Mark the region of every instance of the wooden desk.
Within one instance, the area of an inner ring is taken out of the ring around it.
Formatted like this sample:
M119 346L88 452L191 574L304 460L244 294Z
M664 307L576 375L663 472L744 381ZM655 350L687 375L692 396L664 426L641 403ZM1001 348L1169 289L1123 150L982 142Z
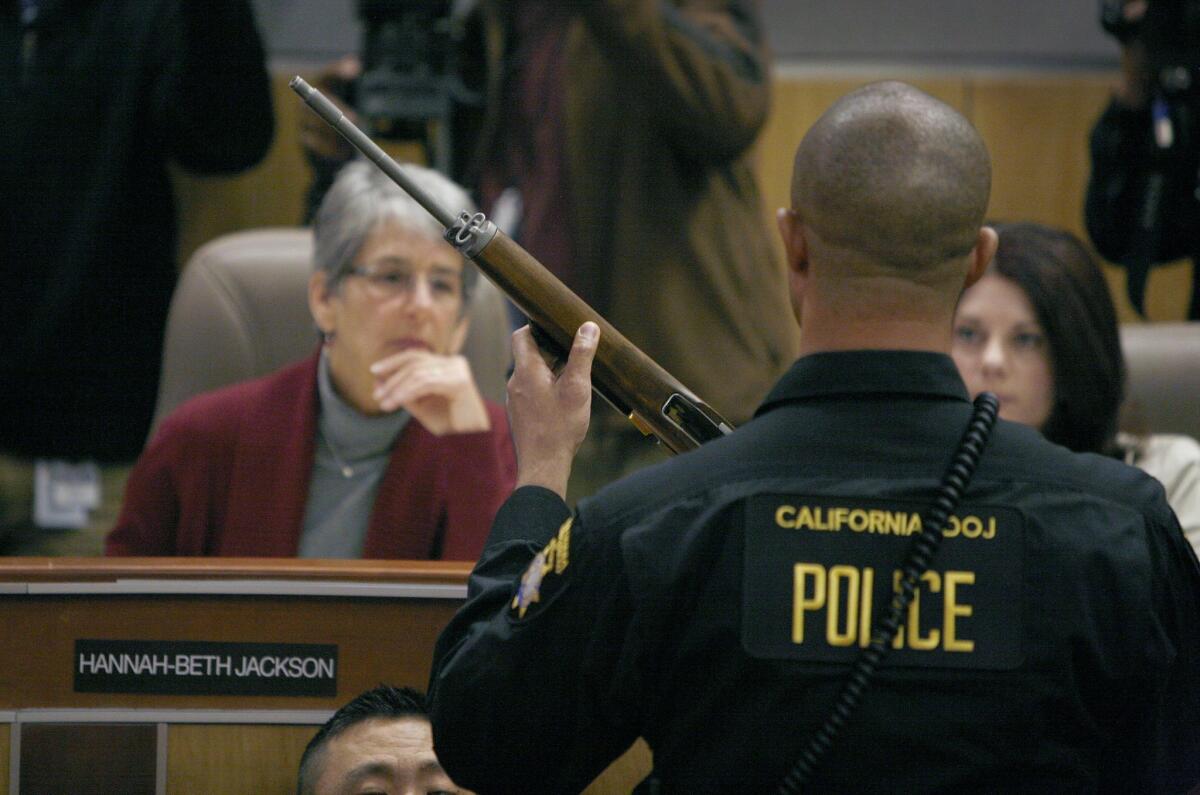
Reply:
M383 681L425 688L435 637L464 599L468 564L431 562L325 561L234 559L76 559L30 558L0 560L0 597L4 604L0 626L0 709L79 707L332 710L358 693ZM173 696L74 692L73 649L77 639L336 644L339 650L337 695L332 698L251 696Z
M70 791L230 795L292 792L300 754L314 731L339 706L380 682L426 688L435 638L464 599L470 564L440 562L169 558L122 559L0 558L0 795ZM324 644L337 646L336 696L198 695L76 692L75 687L75 642L94 640ZM648 752L640 745L587 790L589 794L628 792L649 768Z
M299 757L314 728L351 697L382 682L426 687L435 637L464 599L468 564L433 562L327 561L234 559L0 559L0 716L8 712L0 747L7 773L0 781L0 793L64 791L291 793ZM171 695L75 692L75 642L79 639L329 644L337 647L336 696Z

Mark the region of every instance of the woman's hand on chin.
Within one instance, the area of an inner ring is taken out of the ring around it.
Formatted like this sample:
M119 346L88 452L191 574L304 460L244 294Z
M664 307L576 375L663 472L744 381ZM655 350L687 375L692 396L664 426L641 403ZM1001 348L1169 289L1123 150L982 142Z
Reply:
M431 433L438 435L480 432L489 430L491 426L489 415L466 358L458 355L447 356L414 349L387 357L370 366L375 380L373 396L382 411L390 412L404 408Z

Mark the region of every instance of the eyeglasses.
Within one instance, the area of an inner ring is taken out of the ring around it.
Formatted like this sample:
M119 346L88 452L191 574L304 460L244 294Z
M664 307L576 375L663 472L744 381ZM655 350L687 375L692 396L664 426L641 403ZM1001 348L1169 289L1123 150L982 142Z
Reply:
M437 303L450 303L460 299L462 294L462 280L459 274L438 270L416 272L389 268L378 269L364 266L353 266L345 270L346 276L356 276L365 280L369 288L380 297L389 298L401 296L411 297L415 292L419 280L425 281L431 300Z

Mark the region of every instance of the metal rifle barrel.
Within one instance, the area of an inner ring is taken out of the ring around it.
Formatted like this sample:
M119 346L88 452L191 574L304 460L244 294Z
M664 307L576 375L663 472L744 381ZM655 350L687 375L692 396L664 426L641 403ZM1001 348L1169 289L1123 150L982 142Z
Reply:
M290 87L321 117L348 140L408 193L447 229L455 223L456 215L440 205L405 174L402 168L365 134L354 125L330 100L300 77L295 75L289 83Z
M289 81L292 89L318 114L446 228L446 239L465 257L472 260L528 315L539 346L564 358L569 351L576 328L588 319L597 322L602 332L594 368L593 388L620 412L628 417L643 433L653 434L673 452L682 452L732 431L730 425L583 301L518 244L500 232L482 213L452 213L421 189L394 160L357 127L329 99L298 76ZM556 308L551 312L547 300Z

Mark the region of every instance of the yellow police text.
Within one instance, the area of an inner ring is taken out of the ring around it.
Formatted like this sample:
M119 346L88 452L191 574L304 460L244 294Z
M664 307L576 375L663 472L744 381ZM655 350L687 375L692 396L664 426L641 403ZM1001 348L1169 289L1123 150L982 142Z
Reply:
M794 567L794 588L792 642L798 645L813 640L805 635L806 620L811 614L823 617L825 643L833 647L867 646L871 639L875 572L873 568L848 565L825 566L818 563L796 563ZM974 607L965 601L961 588L975 585L975 572L950 570L945 572L927 571L920 579L920 585L908 607L904 623L892 642L893 649L908 648L920 651L973 652L975 641L961 636L960 620L974 615ZM926 622L928 630L922 634L921 609L935 610L934 622ZM899 592L902 573L898 569L892 573L893 593ZM922 598L935 604L922 605Z
M778 527L789 529L836 532L846 529L856 533L905 536L922 531L921 514L914 512L844 507L799 506L784 504L775 509L775 520ZM976 515L958 516L950 516L942 532L944 537L954 537L992 539L997 533L997 522L994 516L981 517Z

